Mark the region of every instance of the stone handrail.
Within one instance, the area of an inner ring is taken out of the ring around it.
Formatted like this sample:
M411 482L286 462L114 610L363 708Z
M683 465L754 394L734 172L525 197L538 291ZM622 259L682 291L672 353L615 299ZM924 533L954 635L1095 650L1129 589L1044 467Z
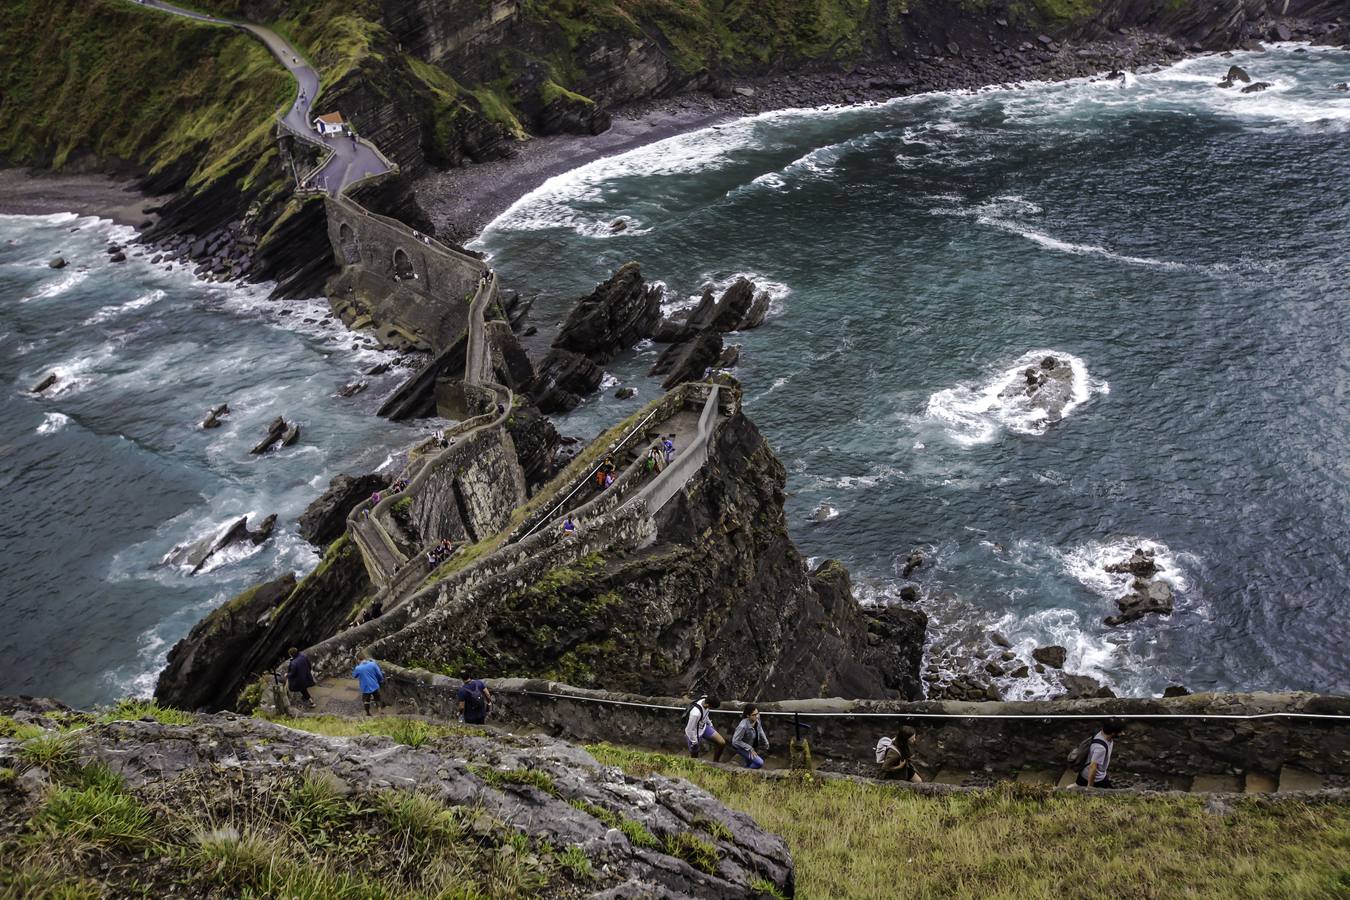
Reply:
M701 414L695 439L685 453L681 454L656 477L639 491L638 498L646 501L650 514L655 514L675 495L704 464L708 458L713 429L719 410L719 399L720 386L713 384Z

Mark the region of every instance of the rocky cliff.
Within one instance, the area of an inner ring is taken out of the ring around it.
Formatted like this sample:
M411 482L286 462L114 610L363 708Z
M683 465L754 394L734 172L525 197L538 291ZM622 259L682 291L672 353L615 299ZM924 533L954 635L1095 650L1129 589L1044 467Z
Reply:
M476 589L470 614L434 615L374 644L375 652L392 662L456 674L466 668L478 673L554 678L571 684L650 693L683 693L697 689L749 697L918 697L925 619L921 612L900 607L863 612L850 593L847 574L838 563L827 563L810 574L787 534L783 508L785 471L753 424L737 412L720 427L708 464L657 517L655 542L635 550L620 542L534 576L505 580L505 589Z
M371 589L368 574L357 549L344 536L333 542L316 568L298 584L291 574L247 590L212 612L172 648L155 687L155 698L162 704L182 709L215 711L249 705L252 698L239 699L241 690L259 675L279 668L290 645L307 646L329 637L358 616Z
M135 704L101 717L0 697L0 888L7 896L314 897L500 896L723 897L793 894L794 866L784 842L686 781L657 776L638 779L598 764L586 751L561 741L404 720L350 723L343 738L308 733L257 719L173 715Z

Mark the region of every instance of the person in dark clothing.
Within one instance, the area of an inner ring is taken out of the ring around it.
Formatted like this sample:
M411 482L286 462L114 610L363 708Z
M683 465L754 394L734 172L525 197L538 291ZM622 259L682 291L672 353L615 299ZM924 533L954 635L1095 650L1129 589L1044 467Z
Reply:
M913 764L917 731L912 727L907 725L900 728L895 739L881 738L876 748L876 760L878 764L878 778L902 780L917 783L922 781Z
M361 618L360 622L364 624L373 621L381 616L383 612L381 600L376 599L367 610Z
M312 674L310 661L307 656L296 647L291 647L288 651L289 659L287 667L287 687L290 692L299 694L309 708L314 708L315 704L309 694L309 688L316 684Z
M468 724L484 724L490 711L492 700L491 692L482 680L470 678L466 673L463 679L463 684L457 693L457 705L462 721Z

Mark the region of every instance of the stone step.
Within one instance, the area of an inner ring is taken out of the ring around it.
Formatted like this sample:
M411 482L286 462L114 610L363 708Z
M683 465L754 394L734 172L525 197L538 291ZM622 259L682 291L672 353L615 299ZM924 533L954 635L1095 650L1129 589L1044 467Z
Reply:
M1062 788L1066 788L1076 784L1077 774L1075 771L1066 768L1060 775L1057 782L1057 787Z
M1243 781L1241 777L1236 775L1214 774L1194 776L1189 787L1189 792L1204 793L1234 793L1243 791Z
M1018 783L1056 786L1061 776L1059 772L1053 769L1035 768L1024 768L1018 772L1016 779Z
M932 783L954 785L958 786L978 781L972 773L964 771L942 768L931 779Z
M1322 777L1307 770L1292 766L1286 765L1280 771L1278 779L1278 792L1301 791L1312 791L1322 789L1324 782Z
M1275 778L1264 774L1249 771L1244 778L1244 793L1272 793L1276 791L1277 784Z

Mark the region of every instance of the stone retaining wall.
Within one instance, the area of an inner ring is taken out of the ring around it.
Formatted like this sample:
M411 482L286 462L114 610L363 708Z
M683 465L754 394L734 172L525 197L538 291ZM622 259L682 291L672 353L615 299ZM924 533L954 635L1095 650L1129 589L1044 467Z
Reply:
M1350 716L1350 699L1304 693L1256 694L1203 694L1171 699L1106 699L994 703L809 700L760 703L774 751L782 753L792 735L792 712L802 714L816 759L873 766L873 749L879 737L894 733L901 724L912 724L920 733L918 758L929 768L981 772L1008 777L1029 769L1055 774L1065 770L1064 756L1106 716L1122 716L1129 724L1113 760L1113 770L1166 778L1257 773L1274 777L1287 765L1322 775L1330 786L1350 786L1350 720L1280 717L1249 719L1201 718L1207 716L1297 713ZM498 724L533 727L575 741L607 741L683 753L681 722L689 701L681 698L647 697L582 689L540 680L498 679L487 681L498 701L493 711ZM453 715L453 680L401 669L397 689L399 701L420 712ZM716 727L728 737L739 715L726 701L712 716ZM923 719L923 713L954 715L958 718Z

